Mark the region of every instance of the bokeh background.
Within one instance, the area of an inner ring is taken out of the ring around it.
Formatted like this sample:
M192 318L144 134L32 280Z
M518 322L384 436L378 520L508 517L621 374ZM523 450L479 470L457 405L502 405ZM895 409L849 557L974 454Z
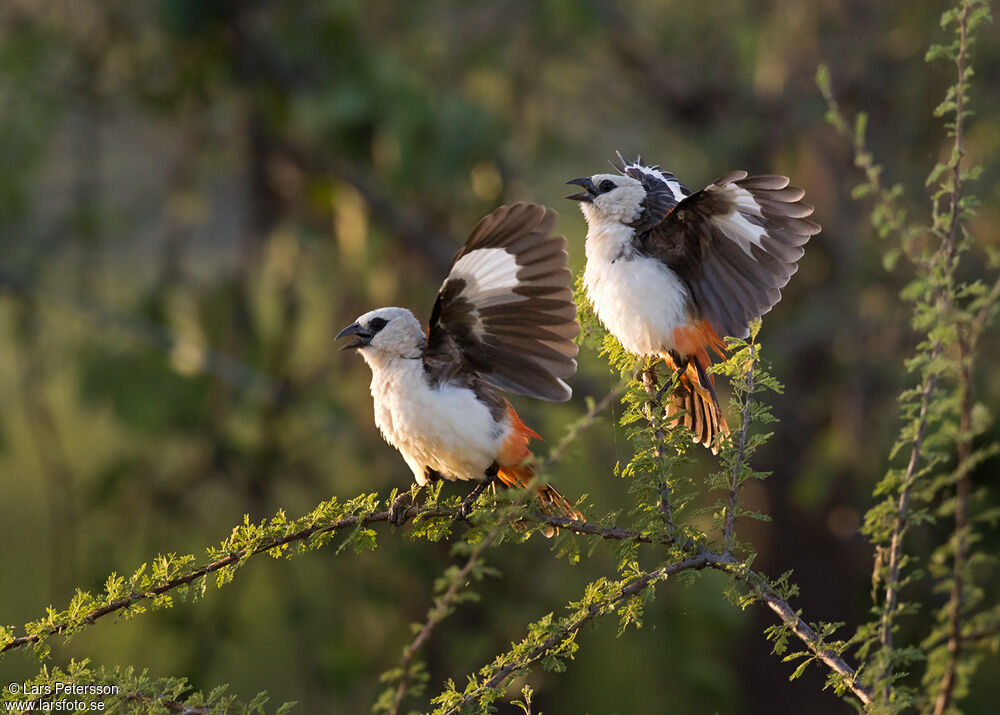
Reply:
M914 216L926 210L925 174L947 148L941 125L931 114L953 75L945 64L924 65L927 44L945 39L937 24L943 3L774 0L698 3L668 0L463 2L167 0L3 0L0 17L0 623L19 624L69 600L75 587L99 588L110 571L129 572L157 552L195 553L225 537L244 515L302 514L323 499L407 485L410 472L373 427L367 369L356 355L335 352L332 337L358 314L378 305L407 305L425 319L449 259L478 218L506 201L533 200L558 208L575 270L582 266L585 226L563 183L605 169L617 150L664 165L695 189L733 168L785 173L806 189L825 231L813 240L781 303L766 318L760 340L787 392L773 400L781 423L755 465L774 474L746 498L774 521L745 527L768 574L794 569L807 618L858 624L869 608L871 553L857 530L897 429L894 398L907 383L900 361L915 344L898 294L907 266L886 272L863 205L849 198L857 178L845 143L827 126L813 79L818 63L828 62L844 108L870 110L869 136L891 182L903 183ZM448 548L383 535L378 552L357 557L321 551L290 561L258 560L203 601L121 623L102 622L55 651L55 663L88 656L95 665L133 665L207 689L224 682L244 697L266 688L276 703L296 699L299 712L367 713L379 683L431 602L432 580L450 561ZM693 587L661 586L642 630L616 638L613 622L581 635L582 651L564 675L533 673L536 709L549 713L846 713L852 708L821 690L825 675L814 669L795 682L761 636L772 615L759 607L742 613L722 597L723 578L705 573ZM483 583L481 603L464 605L438 632L428 651L432 688L475 669L522 635L525 624L577 597L589 580L615 571L615 557L602 546L581 566L554 559L542 539L492 556L504 576ZM997 242L1000 218L1000 35L988 26L977 44L968 157L988 167L976 188L984 203L973 229L983 241ZM552 477L572 498L585 492L603 509L622 508L626 486L611 471L632 452L610 418L572 450ZM525 420L553 439L584 409L584 396L602 396L615 382L606 365L586 351L568 405L513 400ZM995 661L982 668L967 711L993 713L1000 695L1000 669ZM26 653L0 663L0 681L18 680L38 670ZM998 405L1000 362L983 363L982 399ZM996 459L974 475L982 483L996 478ZM713 468L707 452L693 470Z

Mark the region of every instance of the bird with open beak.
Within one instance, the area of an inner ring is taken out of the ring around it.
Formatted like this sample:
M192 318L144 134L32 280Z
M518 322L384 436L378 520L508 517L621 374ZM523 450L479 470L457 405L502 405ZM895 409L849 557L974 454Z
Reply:
M709 349L723 357L726 336L747 337L750 323L776 305L810 237L820 232L820 226L809 219L814 207L802 201L804 190L789 185L788 177L773 175L748 176L744 171L729 172L701 191L692 194L668 171L621 158L620 174L598 174L569 181L585 190L566 197L579 202L588 225L584 287L598 317L625 349L634 355L660 357L678 376L666 411L669 418L680 419L693 434L693 439L717 452L719 439L729 433L709 371Z
M526 487L534 477L529 440L539 436L522 422L501 391L507 391L549 401L567 401L572 395L565 379L575 374L577 347L573 340L579 331L571 291L564 237L551 235L556 213L536 204L520 203L500 208L480 221L455 257L434 304L427 333L409 310L393 306L369 311L341 331L337 338L352 338L342 349L356 349L371 368L375 423L387 441L400 452L420 486L441 477L448 480L478 480L481 484L463 505L463 512L484 486L495 479L507 487ZM556 515L583 518L557 490L547 484L538 491L543 510ZM391 516L398 522L406 508L398 501Z

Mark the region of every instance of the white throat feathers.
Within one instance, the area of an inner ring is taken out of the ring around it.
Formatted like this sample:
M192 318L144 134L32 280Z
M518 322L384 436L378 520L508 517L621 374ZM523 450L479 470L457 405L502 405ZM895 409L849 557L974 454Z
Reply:
M600 192L588 202L581 203L583 214L591 226L607 223L628 224L639 218L646 192L641 183L632 177L612 174L598 174L591 177L593 184Z
M422 357L426 341L420 322L416 318L408 309L396 307L387 307L371 311L359 317L355 323L366 328L371 335L367 345L360 347L359 351L367 363L374 369L376 366L400 360L414 360Z

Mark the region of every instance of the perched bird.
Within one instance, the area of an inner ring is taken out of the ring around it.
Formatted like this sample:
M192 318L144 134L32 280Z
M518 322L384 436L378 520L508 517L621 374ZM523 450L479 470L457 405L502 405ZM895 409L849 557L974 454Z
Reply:
M726 336L747 337L751 322L774 307L804 251L804 245L821 227L808 219L814 207L802 201L804 190L789 185L788 177L773 175L750 176L744 171L729 172L701 191L691 194L672 174L657 167L623 160L620 174L599 174L567 182L585 189L566 198L579 201L588 225L584 287L599 319L629 353L662 358L679 377L666 412L672 419L685 410L682 420L697 442L717 451L716 435L729 433L709 374L709 349L723 356Z
M557 214L535 204L520 203L501 207L480 221L454 259L434 305L426 335L410 310L393 306L367 312L341 331L336 338L355 337L344 349L357 349L371 369L375 422L386 440L401 453L419 486L438 479L481 481L474 495L495 478L508 487L525 487L533 477L528 441L539 436L522 422L500 390L552 401L567 401L572 395L565 379L575 374L578 348L573 341L579 330L571 291L564 237L550 235ZM555 488L545 485L538 493L545 511L558 515L583 518ZM394 521L400 516L396 503Z

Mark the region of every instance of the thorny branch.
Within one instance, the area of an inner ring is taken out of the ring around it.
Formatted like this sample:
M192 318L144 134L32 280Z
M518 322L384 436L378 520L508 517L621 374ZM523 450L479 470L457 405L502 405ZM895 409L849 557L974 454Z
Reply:
M752 343L749 347L749 362L746 374L746 384L745 401L741 417L742 423L738 440L736 458L732 466L728 506L725 517L723 530L725 550L727 554L731 552L733 544L733 534L739 485L738 480L738 474L745 458L745 451L750 420L751 395L754 389L754 362L756 358L754 345Z
M445 715L456 715L490 689L500 686L508 677L545 657L549 653L557 650L586 623L604 614L620 601L633 597L666 578L688 570L711 568L725 572L745 582L761 600L766 603L810 650L818 659L843 678L850 690L866 705L871 702L872 693L857 681L857 673L835 652L825 647L821 638L791 607L788 602L778 596L761 576L751 571L744 571L740 563L729 554L718 554L703 548L694 556L647 573L631 581L613 598L590 606L586 613L532 650L519 660L505 665L479 686L465 695L458 706L447 711Z
M58 635L81 625L91 625L100 618L126 609L142 601L147 600L192 583L237 562L247 557L270 551L278 547L305 540L320 534L339 531L359 525L367 525L390 521L388 510L365 515L354 515L332 522L312 526L278 538L268 540L253 550L242 550L233 552L181 576L168 580L149 590L131 593L127 596L90 611L76 622L63 621L42 634L27 635L15 638L0 648L0 654L40 641L43 637ZM428 519L436 518L455 519L457 510L445 509L422 510L416 507L409 507L402 521L403 525L417 518ZM600 534L607 531L606 539L627 539L632 538L649 543L649 539L643 540L637 533L619 529L605 529L583 523L579 533ZM559 520L558 526L576 531L574 527L578 522L563 523ZM539 521L546 522L546 517L538 517Z
M934 715L943 715L950 705L956 682L957 663L963 646L961 635L961 611L965 592L964 575L967 541L967 506L969 494L969 481L967 465L971 451L972 376L971 351L967 329L960 327L958 333L959 357L960 433L957 445L956 494L953 567L948 619L949 624L948 656L934 708ZM959 36L958 51L955 61L957 78L954 93L955 101L954 144L952 156L952 181L950 195L950 216L945 248L945 267L947 279L946 299L950 303L952 298L956 255L956 240L961 227L962 165L964 132L965 98L967 83L966 53L968 48L968 25L971 3L965 2L958 20Z
M645 390L652 400L644 406L645 416L654 430L654 443L653 448L654 454L658 459L662 454L661 444L665 436L665 432L660 421L661 406L660 401L661 393L657 389L655 365L641 372L641 380ZM671 498L672 494L670 485L664 478L659 484L659 507L670 535L674 534L673 511Z
M406 647L400 664L401 674L390 715L398 715L412 675L412 665L415 655L428 639L436 626L448 616L452 605L467 582L470 575L479 563L484 552L495 542L531 491L527 490L514 504L513 510L503 517L479 543L469 556L461 570L452 577L450 585L444 594L437 599L416 637Z
M137 603L185 586L246 558L319 535L359 526L392 521L387 510L347 517L331 522L317 524L264 542L251 550L246 549L233 552L181 576L168 580L149 590L133 593L91 611L76 621L65 621L40 634L21 636L0 647L0 653L38 642L45 637L67 632L111 614L125 610ZM823 647L820 638L791 608L786 602L771 591L764 577L754 572L737 569L738 563L729 552L718 554L701 547L696 556L661 568L631 582L608 606L620 600L633 596L662 578L690 569L712 568L729 573L748 584L754 591L828 667L842 676L862 702L870 702L870 694L856 682L856 673L841 657ZM392 712L398 712L407 684L413 657L430 636L436 624L446 616L448 609L485 550L498 536L506 522L513 516L578 534L611 540L667 545L674 543L673 536L657 537L615 526L603 526L563 517L524 512L518 508L523 502L519 500L511 513L495 527L473 552L446 592L438 602L421 630L404 652L403 674ZM539 466L539 472L556 461L573 438L593 423L597 416L624 388L619 385L593 405ZM399 526L418 519L437 519L454 520L458 515L455 509L411 507L406 510ZM528 666L560 642L551 638L518 667ZM604 611L598 606L566 630L568 636ZM505 669L494 676L485 687L501 682L512 670ZM196 708L181 711L196 713Z
M101 618L195 581L247 557L267 552L277 547L311 538L316 535L366 525L390 521L389 511L385 510L366 515L354 515L332 522L316 525L267 541L250 552L238 551L203 566L187 574L167 581L147 591L137 592L92 611L75 623L62 622L45 633L19 637L0 648L0 653L40 641L44 637L59 634L83 624L90 625ZM699 552L698 559L704 558L704 565L736 576L750 585L782 620L790 625L797 636L830 668L844 677L858 697L865 703L870 702L870 694L856 682L856 672L841 658L832 653L824 654L818 636L796 615L787 602L771 592L766 586L767 580L761 575L752 571L737 571L738 562L730 555L718 554L703 549ZM653 539L641 533L614 526L606 527L565 518L529 513L518 516L537 523L567 530L577 534L611 540L666 544L671 543L670 539ZM417 519L454 519L457 513L452 509L423 509L413 506L404 513L403 524ZM670 573L697 567L673 565L664 568L677 570Z
M818 659L843 678L850 690L866 705L872 701L872 692L858 681L857 672L838 654L825 646L821 638L791 607L787 601L776 594L765 579L758 573L746 569L729 553L710 555L709 567L724 571L747 584L754 592L795 634L814 654Z
M966 550L967 507L969 488L967 463L971 452L972 375L971 359L977 339L1000 296L999 277L987 294L987 299L968 325L959 325L957 332L960 436L957 445L956 492L953 569L948 618L948 656L934 708L935 715L940 715L948 709L956 682L957 663L962 647L960 616L964 593L963 574ZM972 5L964 2L957 20L959 34L955 64L953 146L949 166L951 177L947 190L949 209L947 225L937 252L928 258L904 238L902 245L911 261L929 275L937 264L943 268L944 283L939 289L937 299L943 311L950 312L954 309L954 275L957 261L958 235L961 230L964 141L965 99L969 76L966 60L969 46L968 29ZM876 678L876 687L882 682L882 699L888 702L892 694L893 665L888 655L893 647L893 622L898 606L902 544L909 516L911 491L921 460L930 404L939 381L939 375L925 372L922 388L920 406L907 469L901 482L888 556L888 571L885 578L886 592L880 630L880 641L887 658ZM864 171L869 187L877 197L886 226L894 232L905 233L905 214L895 205L896 193L881 188L880 170L864 143L863 125L852 135L827 81L820 81L820 88L830 109L829 117L838 130L852 140L856 165ZM934 364L944 351L945 345L938 339L932 346L929 363ZM875 566L877 579L882 562L878 560ZM936 199L933 217L938 217Z
M366 525L389 520L389 511L384 511L366 515L354 515L332 522L314 525L279 538L270 539L251 551L242 550L231 553L184 575L168 580L149 590L132 593L128 596L111 602L86 614L76 622L64 621L44 633L21 636L0 647L0 653L38 642L45 636L57 635L81 625L92 625L97 619L126 609L139 602L150 599L180 587L188 585L201 578L240 561L246 557L269 551L284 545L308 539L316 535L340 530L361 524ZM454 518L454 510L435 510L419 514L425 518L442 517ZM408 512L407 517L416 515Z
M584 625L595 618L603 615L619 602L637 595L647 588L668 577L692 569L700 569L708 565L708 552L702 552L695 556L654 570L634 579L621 589L613 598L591 605L585 613L529 652L524 658L504 666L478 687L465 695L460 705L447 711L446 715L458 715L485 691L499 686L513 673L524 668L541 659L552 650L558 648Z
M920 460L923 441L926 432L930 400L937 384L937 376L932 374L926 378L922 392L917 431L914 437L907 469L903 479L898 501L890 545L888 572L886 579L886 593L881 624L880 641L887 654L893 647L893 619L898 603L898 596L903 536L907 526L911 490ZM882 671L878 677L877 682L884 681L883 699L888 701L892 688L892 662L887 658ZM941 344L937 343L932 350L931 361L935 361L941 350ZM880 566L876 562L876 570Z

